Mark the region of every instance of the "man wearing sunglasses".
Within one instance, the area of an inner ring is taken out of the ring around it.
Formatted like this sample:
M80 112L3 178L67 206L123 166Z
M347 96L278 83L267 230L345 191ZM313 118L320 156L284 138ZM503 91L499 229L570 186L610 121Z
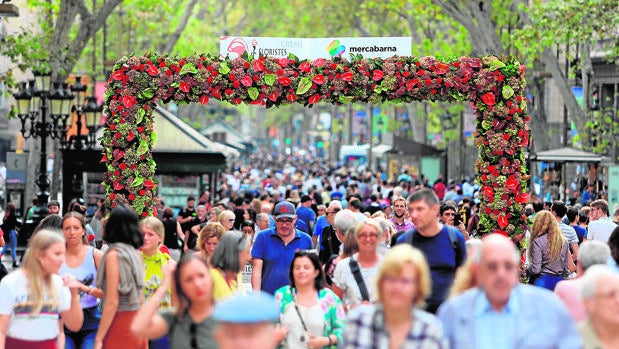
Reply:
M294 256L296 250L303 250L312 249L313 245L310 236L295 229L295 224L297 219L296 212L294 205L286 200L276 205L273 214L275 222L275 228L268 229L257 234L251 253L253 260L252 287L255 292L261 290L273 294L279 288L289 284L288 276L290 264Z

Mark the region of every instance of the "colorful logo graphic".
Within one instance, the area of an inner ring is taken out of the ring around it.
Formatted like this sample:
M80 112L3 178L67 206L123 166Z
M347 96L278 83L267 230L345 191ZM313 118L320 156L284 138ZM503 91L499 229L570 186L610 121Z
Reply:
M227 48L227 52L236 54L237 56L230 55L231 59L242 57L242 56L248 49L248 47L246 43L243 39L239 38L235 38L229 43Z
M339 56L343 55L346 49L346 47L340 44L340 41L336 39L331 42L326 48L329 53L331 57Z

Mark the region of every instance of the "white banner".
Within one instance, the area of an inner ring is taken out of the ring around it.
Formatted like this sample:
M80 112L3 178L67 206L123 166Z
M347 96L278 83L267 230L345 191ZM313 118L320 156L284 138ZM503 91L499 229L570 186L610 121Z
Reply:
M261 55L277 58L286 58L292 53L300 59L308 59L341 57L349 59L351 54L360 54L365 58L386 58L394 56L411 56L411 37L374 37L352 38L289 38L267 37L243 37L221 36L220 41L220 55L224 57L228 56L233 59L242 56L245 52L256 57Z

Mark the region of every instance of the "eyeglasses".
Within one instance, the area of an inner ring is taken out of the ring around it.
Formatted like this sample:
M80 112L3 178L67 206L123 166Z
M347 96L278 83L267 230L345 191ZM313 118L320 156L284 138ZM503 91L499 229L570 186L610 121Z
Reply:
M196 336L197 328L197 324L192 322L189 327L191 336L191 340L190 344L192 349L196 349L198 348L198 344Z
M364 239L368 238L372 239L376 239L378 238L378 234L374 233L370 234L362 234L358 235L358 239Z
M233 222L236 220L234 219L228 219L229 222Z
M446 212L442 214L445 216L455 217L455 213L450 212Z
M293 220L291 219L277 219L276 222L279 223L289 224L293 222Z
M511 272L515 270L517 266L516 263L510 262L499 263L497 262L491 262L484 265L490 272L497 272L501 267L507 271L507 272Z

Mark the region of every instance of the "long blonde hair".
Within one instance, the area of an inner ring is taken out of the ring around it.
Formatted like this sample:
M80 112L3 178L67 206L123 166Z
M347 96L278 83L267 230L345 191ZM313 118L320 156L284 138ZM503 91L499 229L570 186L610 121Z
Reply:
M32 314L36 315L40 313L44 305L46 296L50 298L53 306L57 306L59 296L56 289L53 284L53 274L44 274L39 258L46 252L49 247L57 243L61 243L64 245L65 241L64 236L58 232L46 229L41 229L37 234L32 237L25 253L22 267L28 280L29 298L32 302Z
M565 240L563 234L558 225L556 218L551 212L543 210L537 213L532 225L529 245L530 247L535 239L545 234L548 234L547 241L549 258L553 261L559 259ZM529 259L532 259L531 250L529 247Z

